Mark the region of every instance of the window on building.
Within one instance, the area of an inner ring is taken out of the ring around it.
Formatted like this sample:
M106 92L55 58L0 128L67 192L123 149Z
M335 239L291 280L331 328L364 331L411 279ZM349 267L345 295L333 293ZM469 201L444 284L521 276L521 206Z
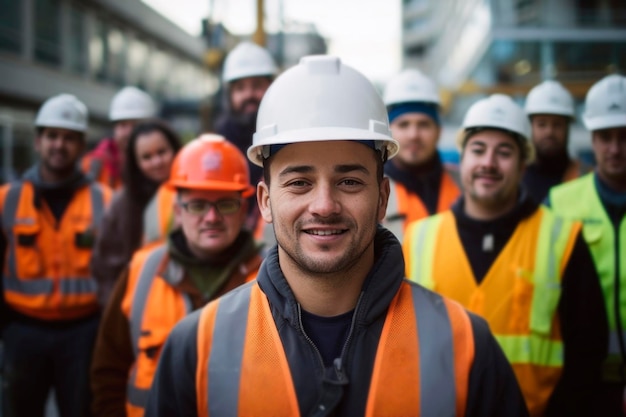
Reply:
M106 28L103 22L95 16L90 29L89 42L89 67L91 72L95 78L102 81L106 80L107 74L106 64L108 52L106 32Z
M34 56L37 61L54 65L61 65L61 53L60 0L35 0L34 21Z
M0 10L2 11L0 14L0 50L8 51L16 53L20 53L21 43L21 4L19 1L11 0L0 0Z
M85 14L83 10L72 4L69 11L70 36L69 41L68 57L70 70L78 74L84 74L87 69L87 46L85 28Z
M121 30L115 27L110 27L107 34L108 56L108 79L117 85L121 86L126 83L125 71L126 67L126 55L128 44L125 36Z
M146 68L148 61L150 51L148 46L142 39L136 38L129 40L127 58L127 83L145 88L146 84Z

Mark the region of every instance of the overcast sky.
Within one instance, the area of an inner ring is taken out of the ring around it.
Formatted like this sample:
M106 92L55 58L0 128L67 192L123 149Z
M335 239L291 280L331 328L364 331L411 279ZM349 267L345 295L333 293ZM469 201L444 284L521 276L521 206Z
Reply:
M327 39L329 47L329 53L338 55L347 63L355 67L375 82L384 82L392 75L400 70L400 44L401 40L400 27L400 0L271 0L265 0L266 30L275 32L279 27L279 13L281 1L285 20L289 20L314 23L321 35ZM241 35L250 34L255 30L256 20L256 0L142 0L163 14L192 34L200 34L200 20L211 13L214 20L222 21L231 32Z

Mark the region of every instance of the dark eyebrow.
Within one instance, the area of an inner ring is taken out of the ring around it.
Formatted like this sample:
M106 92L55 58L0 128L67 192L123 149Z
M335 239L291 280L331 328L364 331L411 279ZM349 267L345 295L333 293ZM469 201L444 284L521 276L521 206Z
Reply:
M335 172L340 173L347 173L355 171L359 171L367 175L370 173L368 169L364 166L360 164L350 164L348 165L339 165L335 167Z
M313 172L314 171L314 167L313 166L305 165L301 165L297 166L289 166L287 167L279 173L279 177L281 177L294 173L300 173L300 174Z

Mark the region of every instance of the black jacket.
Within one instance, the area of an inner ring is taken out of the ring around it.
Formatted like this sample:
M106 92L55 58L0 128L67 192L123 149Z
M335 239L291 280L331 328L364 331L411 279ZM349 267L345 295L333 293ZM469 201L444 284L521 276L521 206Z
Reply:
M277 248L273 249L262 265L258 277L259 286L269 299L274 319L287 355L302 416L364 416L374 361L382 328L389 305L404 280L404 265L400 243L387 229L380 228L376 236L375 247L376 258L374 266L364 284L358 305L355 310L354 325L342 358L343 370L324 368L318 353L301 328L299 318L300 308L279 266ZM163 350L158 369L149 397L145 415L149 417L162 416L197 416L195 378L197 358L196 346L199 312L181 321L171 334ZM527 411L513 372L483 319L470 314L475 341L475 357L470 376L466 416L526 416ZM317 407L321 398L329 399L335 404L321 413Z

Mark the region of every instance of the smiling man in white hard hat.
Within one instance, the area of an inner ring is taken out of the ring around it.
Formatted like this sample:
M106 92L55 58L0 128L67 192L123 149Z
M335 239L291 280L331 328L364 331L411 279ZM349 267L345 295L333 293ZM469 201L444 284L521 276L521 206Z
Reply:
M626 312L625 308L626 286L626 77L615 74L607 76L595 83L587 93L583 118L584 125L591 133L592 146L597 165L595 171L579 179L552 189L549 196L549 203L557 213L570 218L582 220L584 234L593 256L603 291L609 327L609 344L603 374L605 399L599 400L594 415L621 416L626 407Z
M156 106L150 95L144 91L134 86L127 86L118 91L111 101L109 113L109 118L113 125L113 137L101 139L96 148L84 157L81 164L84 172L94 179L114 189L121 187L122 183L122 171L126 146L132 130L139 121L156 117Z
M54 389L57 405L62 414L74 416L87 415L89 402L88 371L99 319L99 308L96 295L96 284L89 266L93 244L97 236L102 216L110 200L111 192L108 188L93 182L78 169L77 162L84 149L88 118L87 107L73 95L61 94L47 100L38 111L35 123L36 128L35 149L41 159L20 180L0 187L0 216L2 220L0 239L3 285L0 307L1 336L4 343L4 415L19 416L42 416L50 389Z
M535 203L520 187L525 165L532 160L533 148L529 140L530 126L524 111L508 96L497 94L475 102L466 114L458 143L461 150L460 169L464 196L448 211L409 225L403 245L409 278L459 302L471 311L485 318L513 367L532 417L581 415L594 415L594 403L600 388L599 374L607 335L601 292L591 256L580 231L580 224L559 218L548 209Z
M148 401L146 416L196 415L331 416L523 416L527 413L512 371L483 320L468 314L460 306L405 280L401 248L395 236L378 224L384 217L390 186L383 174L383 163L398 152L398 144L391 136L385 106L373 85L360 73L331 56L309 56L277 78L264 97L260 107L254 142L248 152L249 160L264 167L264 179L257 187L257 198L264 220L273 224L277 242L261 266L256 280L231 292L179 323L165 344Z
M530 196L537 202L541 203L547 195L550 188L561 183L575 179L590 171L592 167L582 162L571 158L568 149L570 126L575 119L574 101L569 91L559 82L552 80L547 80L531 89L526 99L525 110L531 122L532 134L532 142L535 149L536 159L526 169L522 182Z

